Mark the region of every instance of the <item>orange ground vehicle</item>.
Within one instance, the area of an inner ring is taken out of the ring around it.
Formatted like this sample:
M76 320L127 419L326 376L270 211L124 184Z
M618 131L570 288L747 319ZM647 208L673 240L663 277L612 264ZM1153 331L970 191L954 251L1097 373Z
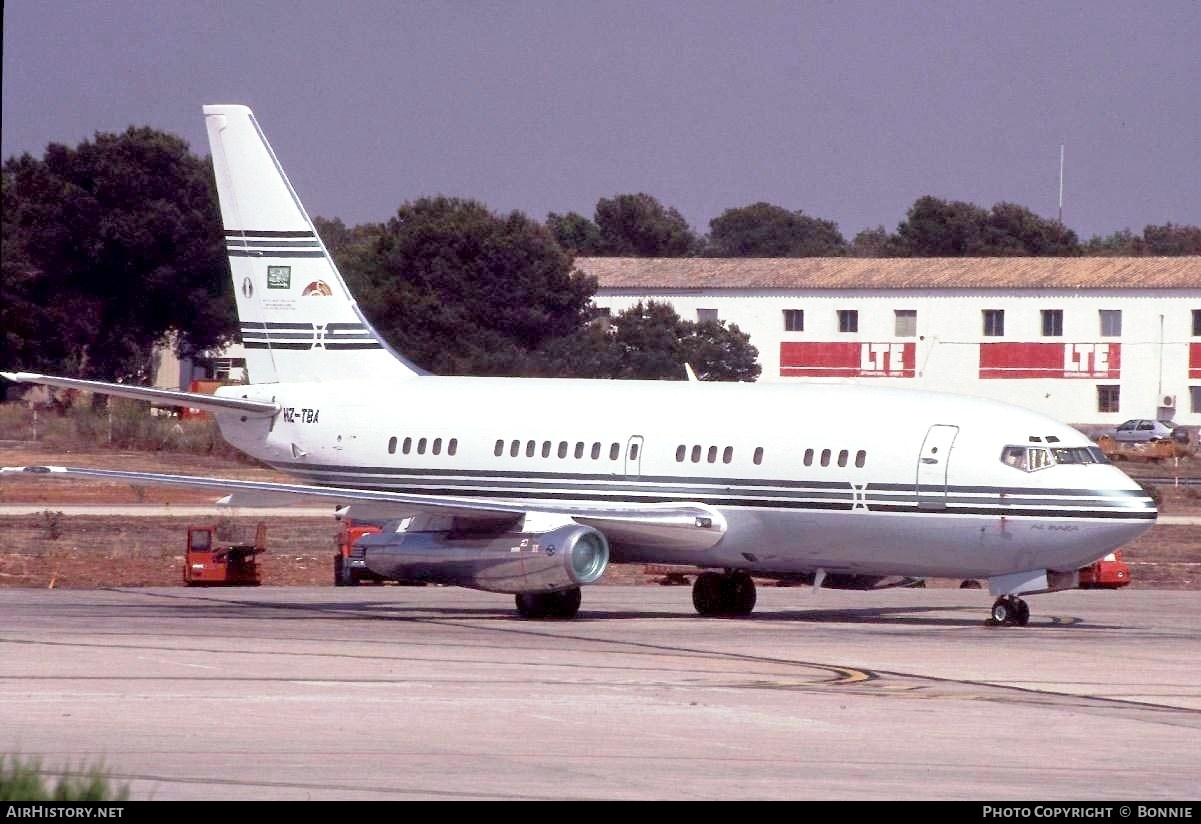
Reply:
M1079 569L1079 588L1084 589L1105 588L1116 589L1127 585L1131 582L1130 567L1122 560L1120 551L1116 550L1114 552L1086 567Z
M257 586L261 584L261 572L258 562L258 556L266 551L266 524L258 523L254 545L241 545L219 546L215 544L216 527L190 527L188 531L187 546L183 571L183 581L186 586Z
M334 557L334 586L356 586L363 583L383 583L382 579L365 569L351 566L350 555L355 542L365 535L380 533L381 529L378 525L362 523L356 524L349 520L344 520L335 541L336 553Z

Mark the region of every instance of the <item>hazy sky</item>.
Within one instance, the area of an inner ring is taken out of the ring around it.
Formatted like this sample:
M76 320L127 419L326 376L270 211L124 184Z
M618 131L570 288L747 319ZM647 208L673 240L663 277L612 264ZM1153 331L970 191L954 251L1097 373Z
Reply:
M598 198L642 190L677 208L700 233L724 209L763 200L837 222L846 238L881 223L891 231L923 193L990 206L1003 199L1055 216L1060 143L1066 143L1065 222L1083 237L1167 222L1201 224L1201 1L970 2L586 0L523 2L409 2L405 0L214 2L82 2L6 0L4 7L2 155L43 151L50 141L74 145L98 132L145 124L180 135L200 154L208 154L200 107L206 103L250 104L310 212L352 224L389 218L402 201L438 193L478 198L495 210L519 209L542 221L550 211L592 214Z

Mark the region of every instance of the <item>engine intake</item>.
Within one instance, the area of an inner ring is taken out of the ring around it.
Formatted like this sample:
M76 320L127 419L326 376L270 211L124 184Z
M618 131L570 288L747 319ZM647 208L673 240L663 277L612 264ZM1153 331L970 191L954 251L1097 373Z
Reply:
M604 534L591 527L571 523L543 533L505 533L480 536L443 531L427 532L383 532L362 537L354 545L349 560L352 567L365 568L386 579L438 583L504 593L550 592L574 588L595 582L604 572L609 562L609 546Z

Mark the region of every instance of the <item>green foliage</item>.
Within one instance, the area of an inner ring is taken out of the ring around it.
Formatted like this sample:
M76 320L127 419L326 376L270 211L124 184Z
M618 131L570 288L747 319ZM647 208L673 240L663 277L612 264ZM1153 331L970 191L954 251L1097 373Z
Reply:
M647 193L617 195L612 198L598 200L594 220L600 235L600 254L611 256L656 257L682 257L696 254L700 247L700 242L681 214L675 208L666 208L655 198Z
M53 788L47 786L40 760L23 760L13 756L0 756L0 802L59 802L63 803L86 802L125 801L129 798L129 785L113 786L100 767L93 767L78 775L68 773L59 777Z
M591 220L575 212L570 212L565 215L560 215L552 212L547 217L546 226L562 249L572 256L594 256L603 254L603 243L599 227Z
M570 260L546 229L518 212L498 216L476 201L442 197L422 199L402 206L394 218L338 263L361 288L364 309L376 327L392 345L429 371L451 374L505 375L520 374L528 354L555 337L571 334L582 324L595 281L571 270Z
M1128 228L1104 237L1092 237L1084 247L1085 254L1099 256L1172 256L1201 255L1201 227L1168 223L1160 226L1149 225L1145 227L1142 236L1134 235Z
M710 222L709 243L705 254L716 257L799 257L838 256L846 254L847 245L835 223L807 216L800 210L792 212L764 201L747 206L728 210Z
M152 346L173 330L178 332L177 349L183 353L209 348L228 338L234 330L232 297L211 170L180 138L148 128L131 128L121 135L101 133L73 149L52 143L40 161L27 154L7 160L3 167L4 273L0 294L5 333L0 340L0 360L5 366L97 378L142 380L149 376Z
M1056 221L1043 219L1024 207L1008 203L997 203L990 211L962 201L946 201L930 196L924 196L915 202L893 236L884 244L884 256L941 257L1038 256L1069 256L1081 254L1076 234Z
M42 513L42 526L46 533L46 537L50 540L58 540L62 535L62 523L63 511L44 510Z
M749 343L749 337L734 325L726 326L724 322L698 323L682 320L670 305L652 301L645 304L640 303L621 313L606 324L594 323L546 348L531 365L530 371L536 374L558 377L685 380L684 363L690 364L700 380L755 380L760 372L757 349Z

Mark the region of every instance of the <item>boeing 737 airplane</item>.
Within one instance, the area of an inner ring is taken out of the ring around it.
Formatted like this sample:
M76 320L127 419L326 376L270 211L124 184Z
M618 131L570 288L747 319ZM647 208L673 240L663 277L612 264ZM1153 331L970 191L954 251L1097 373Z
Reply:
M356 520L389 521L388 529L357 541L348 564L383 578L439 582L516 595L518 611L526 617L572 617L580 606L580 587L598 581L609 563L682 563L699 569L692 600L701 615L747 615L755 604L754 576L862 589L927 576L989 579L994 623L1024 626L1030 614L1022 595L1076 586L1076 571L1145 532L1157 518L1154 501L1077 430L1042 415L993 401L930 392L832 384L769 385L689 382L447 377L428 375L389 346L364 318L249 108L222 104L204 108L251 384L221 387L214 396L23 373L3 373L10 379L207 409L231 444L300 481L273 483L59 467L6 467L4 473L36 472L210 488L231 506L275 506L286 501L330 501Z

